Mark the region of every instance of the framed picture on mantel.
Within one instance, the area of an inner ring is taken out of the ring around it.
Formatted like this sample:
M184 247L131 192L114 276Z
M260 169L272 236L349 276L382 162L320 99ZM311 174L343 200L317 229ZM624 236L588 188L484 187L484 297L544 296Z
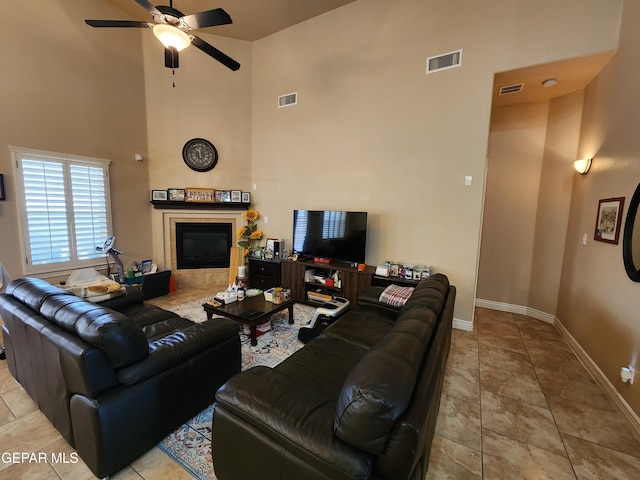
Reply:
M624 201L624 197L600 199L598 209L595 229L594 240L615 244L618 244L619 239Z
M153 201L166 201L167 199L167 191L165 190L152 190L152 194L151 196Z

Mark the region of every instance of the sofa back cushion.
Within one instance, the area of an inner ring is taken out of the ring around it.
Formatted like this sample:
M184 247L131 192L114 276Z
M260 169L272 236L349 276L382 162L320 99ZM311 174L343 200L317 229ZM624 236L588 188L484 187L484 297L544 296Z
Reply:
M65 290L55 286L44 280L37 278L28 277L14 280L7 286L6 293L10 295L35 311L39 312L42 304L46 299L52 296L63 295L73 298L73 294Z
M430 308L439 316L443 308L450 284L448 278L443 274L437 273L426 279L421 280L405 304L402 310L403 312L419 306Z
M371 454L376 455L380 454L386 444L388 436L395 423L408 407L415 387L416 380L436 322L436 315L430 308L418 306L402 314L387 335L371 348L349 374L338 397L334 422L334 431L337 437L346 443Z
M148 342L141 328L124 315L99 305L93 304L47 282L37 278L21 278L10 283L6 293L38 312L47 320L80 337L86 342L103 350L114 368L119 368L148 357Z
M52 296L43 302L40 312L42 316L69 332L78 336L86 342L103 350L114 368L121 368L146 358L149 354L149 348L147 339L141 327L123 314L76 297L60 296Z

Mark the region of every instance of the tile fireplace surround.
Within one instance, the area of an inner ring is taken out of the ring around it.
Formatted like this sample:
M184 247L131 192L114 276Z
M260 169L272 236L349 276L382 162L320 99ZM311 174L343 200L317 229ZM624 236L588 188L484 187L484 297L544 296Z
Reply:
M234 246L237 238L237 225L244 225L243 211L233 210L216 210L212 211L194 210L160 210L154 210L152 226L153 231L154 253L153 259L160 269L171 269L173 273L178 288L202 287L208 285L224 285L228 283L229 269L225 268L177 269L176 246L176 223L230 223L232 228L232 242Z

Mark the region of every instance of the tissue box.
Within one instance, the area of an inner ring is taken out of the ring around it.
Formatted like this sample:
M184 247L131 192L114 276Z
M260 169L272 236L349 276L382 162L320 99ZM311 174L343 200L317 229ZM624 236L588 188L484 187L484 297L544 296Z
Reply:
M228 304L237 301L237 292L235 291L222 291L224 292L219 292L213 297L217 300L225 304Z
M264 294L265 300L272 302L274 301L274 294L277 293L282 293L284 296L284 300L289 300L291 297L291 290L289 289L285 289L281 287L274 287L265 291Z

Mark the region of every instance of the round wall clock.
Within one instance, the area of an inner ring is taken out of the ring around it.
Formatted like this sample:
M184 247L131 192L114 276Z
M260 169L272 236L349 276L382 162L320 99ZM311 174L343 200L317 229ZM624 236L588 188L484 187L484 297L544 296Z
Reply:
M183 148L182 153L183 159L187 166L196 171L201 172L205 172L211 170L216 166L218 159L218 153L214 145L206 139L199 138L195 138L186 142Z

